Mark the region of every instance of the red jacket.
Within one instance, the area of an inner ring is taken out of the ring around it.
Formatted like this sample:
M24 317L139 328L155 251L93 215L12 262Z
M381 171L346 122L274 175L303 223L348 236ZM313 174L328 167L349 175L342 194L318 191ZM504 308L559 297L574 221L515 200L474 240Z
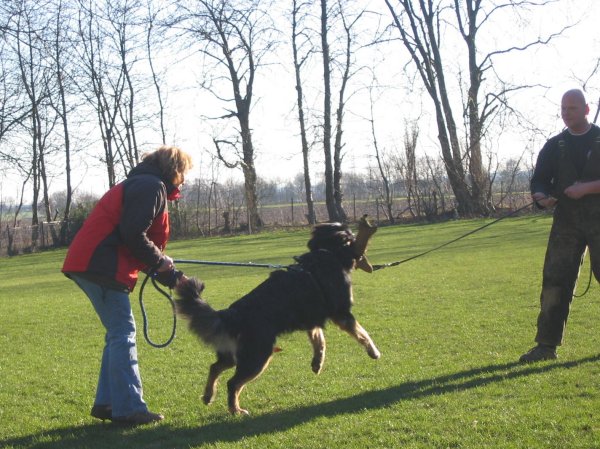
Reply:
M126 180L110 189L98 202L76 235L68 250L62 269L67 276L71 273L83 276L106 286L121 289L133 290L140 270L159 266L169 235L169 221L167 200L178 198L179 192L173 185L162 179L158 168L150 164L142 162L130 172Z

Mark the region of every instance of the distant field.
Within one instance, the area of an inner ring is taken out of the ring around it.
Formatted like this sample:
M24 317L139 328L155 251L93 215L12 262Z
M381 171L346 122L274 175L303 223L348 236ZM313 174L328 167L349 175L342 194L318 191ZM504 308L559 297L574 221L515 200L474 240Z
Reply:
M311 349L304 333L288 334L278 342L282 348L265 373L242 392L242 404L252 412L250 417L231 417L227 412L223 385L213 405L206 407L200 400L207 370L214 356L194 338L180 321L175 341L166 349L152 349L144 340L137 291L131 296L138 323L139 358L147 403L151 409L166 414L163 424L126 430L91 419L90 415L103 340L102 329L86 298L59 271L65 251L54 251L0 260L0 448L72 449L169 448L312 448L490 448L531 448L580 449L600 448L600 290L595 283L585 297L575 299L564 346L559 351L559 361L528 365L517 364L518 357L533 345L543 258L551 218L544 216L529 216L506 220L422 258L370 274L358 272L354 275L355 315L377 343L383 358L371 361L359 345L332 325L327 326L328 351L323 372L316 377L310 370ZM308 232L295 230L248 236L173 242L168 254L183 259L287 264L304 251ZM430 225L385 226L376 234L368 251L371 262L379 264L400 260L444 243L489 222L481 219ZM215 307L224 307L267 277L269 269L185 265L179 268L206 281L206 297ZM159 342L169 336L171 321L169 304L154 293L146 296L151 336ZM589 270L586 260L581 283L586 283Z

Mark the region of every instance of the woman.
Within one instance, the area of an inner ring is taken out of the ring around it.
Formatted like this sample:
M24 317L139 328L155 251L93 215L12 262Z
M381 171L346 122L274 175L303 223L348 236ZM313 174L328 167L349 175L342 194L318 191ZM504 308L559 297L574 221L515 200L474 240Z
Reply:
M126 180L113 187L99 200L70 245L62 270L64 274L76 282L89 298L106 331L104 347L95 401L90 414L94 417L103 420L108 419L114 422L133 425L145 424L163 420L163 415L150 412L144 400L140 375L137 362L136 329L128 294L133 290L140 270L156 272L158 281L172 288L183 274L174 268L172 259L163 253L169 236L169 219L167 201L179 198L185 175L192 167L191 157L177 147L162 146L153 152L144 155L141 163L131 170Z

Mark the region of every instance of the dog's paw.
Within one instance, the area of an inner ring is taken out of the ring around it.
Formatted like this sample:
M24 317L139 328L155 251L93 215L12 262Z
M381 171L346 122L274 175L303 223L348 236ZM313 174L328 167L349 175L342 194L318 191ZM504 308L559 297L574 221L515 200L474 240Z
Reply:
M238 415L245 416L249 416L250 414L247 410L240 408L230 408L229 411L232 415Z
M367 350L368 355L373 359L379 359L381 355L380 351L374 346L370 346Z

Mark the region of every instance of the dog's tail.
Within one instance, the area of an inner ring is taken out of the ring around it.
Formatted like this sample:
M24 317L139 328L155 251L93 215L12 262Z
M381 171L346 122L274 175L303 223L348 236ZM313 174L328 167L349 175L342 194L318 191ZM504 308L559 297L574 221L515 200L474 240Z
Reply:
M214 310L208 303L201 299L201 294L204 289L204 285L200 280L193 278L189 278L180 280L175 289L178 297L175 302L177 313L189 320L189 327L205 343L218 348L223 345L223 340L227 340L223 334L223 324L219 315L219 312Z

